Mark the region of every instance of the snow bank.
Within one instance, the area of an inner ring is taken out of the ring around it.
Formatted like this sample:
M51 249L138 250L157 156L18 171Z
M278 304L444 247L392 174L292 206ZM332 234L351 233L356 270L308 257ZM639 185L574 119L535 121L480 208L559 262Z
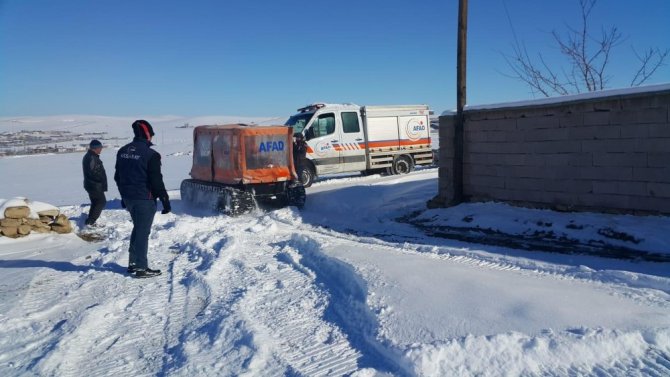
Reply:
M489 203L468 203L445 209L434 209L425 211L415 219L423 225L431 227L448 227L456 229L490 230L511 235L534 236L543 236L551 239L576 241L581 244L595 244L610 245L657 253L670 254L670 216L646 216L616 215L596 213L568 213L537 209L521 208L499 203L487 202Z
M661 330L653 334L597 329L575 329L560 333L549 332L538 336L530 336L519 333L512 333L489 336L470 336L430 345L421 345L409 349L405 355L409 363L415 367L415 374L423 376L446 376L465 375L488 376L550 375L627 375L631 370L641 367L644 372L644 359L658 357L670 350L670 329Z

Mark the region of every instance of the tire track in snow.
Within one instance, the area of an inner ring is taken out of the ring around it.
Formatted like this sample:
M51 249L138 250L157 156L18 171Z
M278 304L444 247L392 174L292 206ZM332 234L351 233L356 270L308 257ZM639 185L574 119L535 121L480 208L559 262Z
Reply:
M353 267L337 259L328 256L322 251L320 243L304 235L292 234L289 240L281 244L284 253L295 254L289 260L296 269L306 269L313 274L316 285L322 289L328 296L328 306L325 311L324 319L335 325L343 331L356 351L360 354L359 367L366 368L373 368L378 371L393 373L397 375L408 375L409 373L400 362L401 354L398 350L382 341L378 335L379 326L376 315L370 310L367 304L367 283L355 272Z
M184 217L171 233L171 238L179 240L179 248L185 257L180 259L184 266L175 266L174 271L180 274L173 279L174 293L183 298L183 307L171 316L166 329L166 346L161 375L275 375L284 374L285 366L271 354L263 351L263 346L255 342L255 334L243 317L240 303L244 298L251 282L245 263L239 260L240 254L246 253L234 236L242 225L233 223L226 215L202 218Z
M308 269L301 267L294 257L299 259L299 255L289 247L281 247L286 243L284 235L278 235L273 246L268 246L267 241L255 235L259 233L273 233L276 226L274 222L262 217L259 223L249 229L250 235L244 244L247 252L240 256L246 269L246 274L253 276L254 280L240 304L247 320L261 342L270 343L273 350L287 364L290 370L305 376L337 376L349 374L357 370L360 352L353 347L347 337L338 326L324 317L330 297L320 288L316 287L316 277Z

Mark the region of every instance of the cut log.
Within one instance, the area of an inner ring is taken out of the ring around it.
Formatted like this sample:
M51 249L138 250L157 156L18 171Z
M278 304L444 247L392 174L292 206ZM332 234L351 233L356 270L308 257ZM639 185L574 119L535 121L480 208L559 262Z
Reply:
M7 237L13 238L17 238L19 236L18 233L18 227L1 227L0 230L2 234L3 235Z
M68 218L64 215L60 215L55 219L54 223L58 225L65 226L65 225L70 226L70 223Z
M4 217L6 218L15 219L19 219L26 218L30 217L30 208L26 206L21 206L19 207L10 207L5 209Z
M53 223L54 221L56 216L53 217L49 216L40 216L40 221L45 224L49 225Z
M21 235L29 235L31 232L31 226L26 224L22 225L20 225L17 229L18 234Z
M0 221L0 226L3 227L17 227L22 224L20 219L14 219L6 218L1 220Z
M38 214L40 217L41 218L43 216L47 216L53 218L59 216L60 212L58 209L51 209L47 210L43 210L38 212Z
M72 228L68 226L63 226L56 224L55 224L51 226L51 230L54 232L61 234L67 234L72 232Z

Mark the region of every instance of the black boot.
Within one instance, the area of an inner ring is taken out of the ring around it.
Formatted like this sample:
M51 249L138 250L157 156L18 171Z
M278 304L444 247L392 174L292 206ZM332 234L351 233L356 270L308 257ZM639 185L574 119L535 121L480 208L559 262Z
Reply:
M147 278L157 276L162 274L161 270L154 270L149 268L143 269L136 268L135 271L135 275L133 275L137 278Z

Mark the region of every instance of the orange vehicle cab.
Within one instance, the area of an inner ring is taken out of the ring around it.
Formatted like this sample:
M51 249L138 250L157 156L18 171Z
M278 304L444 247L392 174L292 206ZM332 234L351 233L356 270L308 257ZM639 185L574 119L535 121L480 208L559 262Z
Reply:
M194 129L194 140L193 163L190 175L194 180L219 183L227 185L255 185L291 181L295 175L293 163L293 132L291 127L281 126L260 126L240 124L212 125L199 126Z

